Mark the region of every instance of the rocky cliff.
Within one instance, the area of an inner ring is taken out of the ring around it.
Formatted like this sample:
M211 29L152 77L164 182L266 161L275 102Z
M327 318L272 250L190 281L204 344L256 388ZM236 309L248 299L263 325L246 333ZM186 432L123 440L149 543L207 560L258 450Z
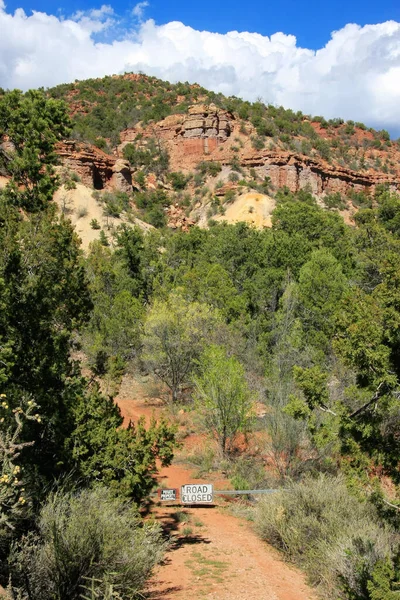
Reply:
M114 151L114 155L110 155L91 145L73 141L67 141L58 145L58 152L64 164L78 173L84 183L98 189L113 188L129 192L132 188L132 173L128 163L122 159L123 150L127 143L144 144L148 138L155 138L169 151L171 171L192 172L200 161L213 161L229 167L233 160L243 168L253 168L262 178L269 177L275 189L286 185L292 193L307 186L317 197L336 192L346 195L352 190L373 194L377 184L388 183L393 190L400 190L400 178L392 174L370 170L358 171L322 159L280 149L270 150L264 149L259 151L254 149L251 142L252 127L244 132L240 127L239 122L232 113L219 109L213 104L200 104L189 107L187 113L172 115L157 123L144 127L140 126L122 131L120 135L121 143Z
M77 173L84 184L97 190L108 188L114 188L119 190L128 192L132 191L132 174L128 162L114 156L111 156L103 151L92 145L85 143L68 140L58 144L56 150L61 159L62 164L67 168Z

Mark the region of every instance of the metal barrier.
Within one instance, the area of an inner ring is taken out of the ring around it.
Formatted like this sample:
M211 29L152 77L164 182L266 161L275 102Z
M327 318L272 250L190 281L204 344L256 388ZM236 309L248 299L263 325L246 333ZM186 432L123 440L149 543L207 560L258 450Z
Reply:
M213 494L228 495L246 495L265 494L276 493L274 492L284 491L281 489L267 489L263 490L214 490Z

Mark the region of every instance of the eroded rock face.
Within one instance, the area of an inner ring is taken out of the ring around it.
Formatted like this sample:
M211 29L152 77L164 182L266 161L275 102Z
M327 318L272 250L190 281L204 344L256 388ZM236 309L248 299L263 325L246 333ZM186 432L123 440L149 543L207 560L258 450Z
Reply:
M192 172L200 161L208 160L229 166L234 158L243 167L253 167L261 177L270 177L272 185L276 188L287 186L292 193L307 187L318 198L337 191L344 196L351 190L373 194L378 184L388 183L392 190L400 191L400 179L394 175L370 171L361 172L327 162L320 158L312 158L299 153L277 150L255 150L250 144L251 129L242 137L240 149L234 146L235 136L240 135L239 124L231 113L222 110L214 105L199 104L190 107L186 114L172 115L157 123L152 123L146 127L137 126L120 133L121 144L115 150L113 157L90 145L74 141L64 142L58 145L58 153L65 165L78 173L84 183L99 189L108 187L127 192L132 192L132 171L127 161L122 159L124 145L128 143L140 144L145 148L148 138L154 138L168 150L170 157L170 170Z
M121 159L117 159L115 163L112 168L113 174L111 180L111 185L114 189L128 193L132 192L132 174L130 166L128 161Z
M241 166L252 167L263 177L270 177L272 185L277 188L285 186L292 192L296 192L307 187L317 197L337 192L345 196L351 190L373 194L377 185L385 183L394 191L400 190L400 183L397 178L383 173L362 173L337 165L333 165L322 160L307 158L302 155L288 152L277 152L265 151L244 155L241 159Z
M97 148L89 144L77 142L73 140L67 140L57 144L56 149L57 153L60 157L64 166L70 169L78 174L83 184L98 190L107 187L113 175L113 169L116 159Z
M213 103L209 105L195 105L190 107L187 115L182 124L181 135L185 138L216 138L223 142L231 135L231 122L233 119L233 115L216 107Z
M184 209L177 204L169 206L166 211L168 222L168 227L186 232L195 224L193 220L186 216Z

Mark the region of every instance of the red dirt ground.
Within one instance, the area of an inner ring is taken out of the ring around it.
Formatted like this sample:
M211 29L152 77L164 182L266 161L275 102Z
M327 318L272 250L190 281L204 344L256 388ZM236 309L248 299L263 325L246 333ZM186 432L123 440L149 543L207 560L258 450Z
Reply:
M216 507L154 506L151 512L170 536L171 545L163 564L159 567L148 586L148 598L152 600L181 600L189 598L223 600L242 600L246 598L253 600L316 600L317 596L314 590L306 585L304 574L283 561L277 552L258 538L247 521L229 514L223 500L217 500ZM139 383L131 379L122 388L117 401L125 418L137 419L143 413L147 422L153 413L159 414L163 411L159 401L150 401ZM160 471L159 480L161 486L179 488L182 484L206 481L193 478L191 467L174 464ZM228 481L214 481L214 489L229 488Z

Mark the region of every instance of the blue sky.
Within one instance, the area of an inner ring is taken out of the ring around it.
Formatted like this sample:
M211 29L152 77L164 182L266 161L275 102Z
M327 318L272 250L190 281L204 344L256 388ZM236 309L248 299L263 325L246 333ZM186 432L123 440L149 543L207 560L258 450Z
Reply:
M280 2L275 0L252 0L243 2L238 0L204 0L197 2L190 0L150 0L145 12L146 17L154 19L159 25L172 21L180 21L196 29L225 33L232 30L257 32L267 36L279 31L295 35L300 46L317 49L326 43L332 31L339 29L349 23L356 23L360 25L383 22L390 20L400 21L400 0L332 0L328 2L323 0L285 0ZM136 4L119 0L98 2L87 0L54 1L46 0L6 0L7 9L12 10L22 7L26 11L37 10L56 14L58 9L67 16L79 10L98 8L102 4L110 4L119 15L124 16Z
M156 0L123 2L118 0L0 0L0 87L27 89L31 87L50 86L75 80L133 71L139 71L171 81L197 82L209 89L253 101L260 98L265 102L300 110L307 114L354 119L400 136L400 0L354 0L306 1L216 0Z

